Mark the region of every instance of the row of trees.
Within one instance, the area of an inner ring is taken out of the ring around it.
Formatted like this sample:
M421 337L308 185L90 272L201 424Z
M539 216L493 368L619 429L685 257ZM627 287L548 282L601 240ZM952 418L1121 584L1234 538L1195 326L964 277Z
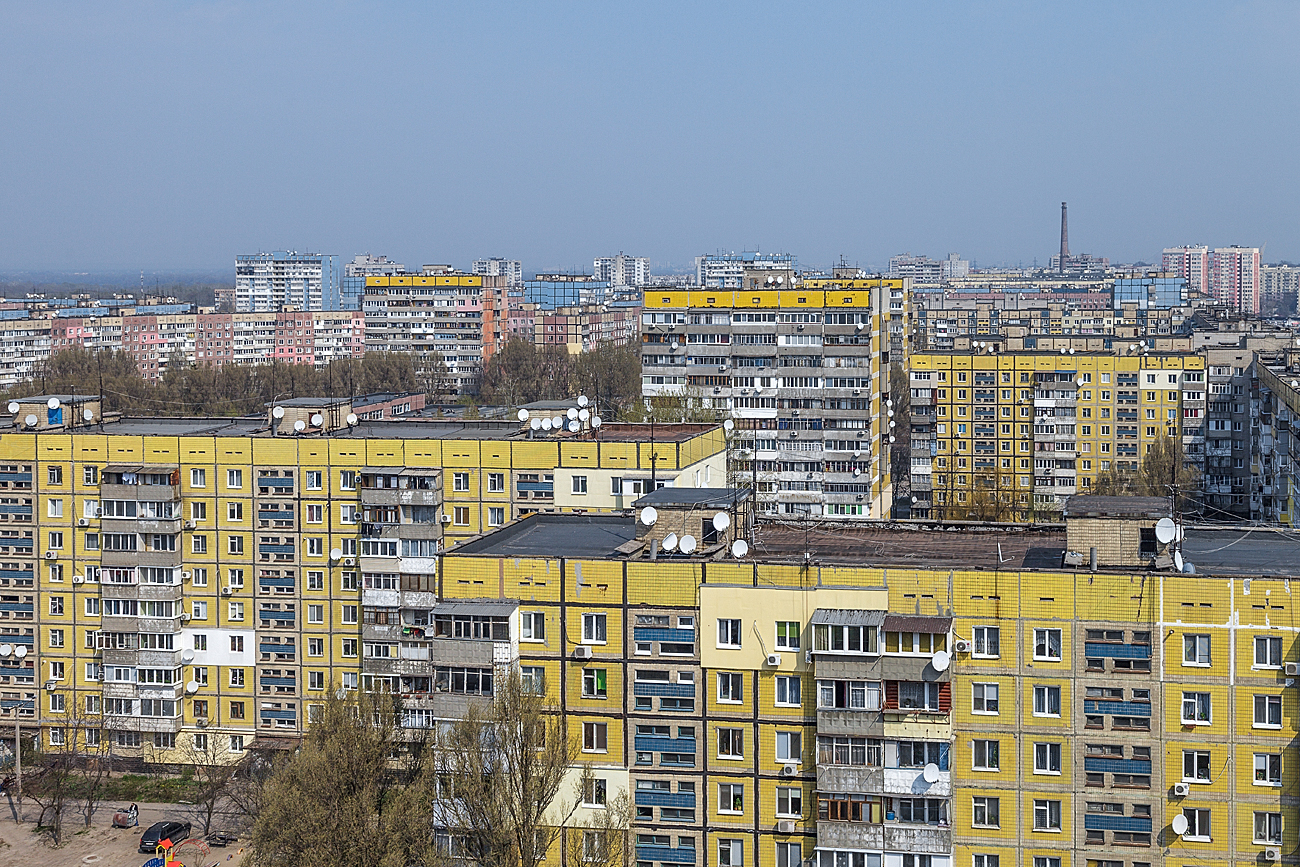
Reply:
M483 404L515 406L536 401L572 398L580 393L592 398L601 411L610 418L623 418L640 403L641 385L641 359L638 345L603 344L577 355L570 354L564 345L538 345L516 336L493 355L483 369L480 399Z

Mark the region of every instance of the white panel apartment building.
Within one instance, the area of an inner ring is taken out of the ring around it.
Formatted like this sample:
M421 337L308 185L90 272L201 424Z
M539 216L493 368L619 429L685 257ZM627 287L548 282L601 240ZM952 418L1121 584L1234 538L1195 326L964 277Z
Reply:
M1186 279L1189 298L1208 293L1209 248L1203 245L1166 248L1162 253L1162 270Z
M486 276L505 276L507 288L522 288L524 280L521 261L496 257L474 260L471 273L475 275Z
M293 252L273 252L236 256L235 312L274 312L290 307L302 310L338 309L340 304L340 284L336 256Z
M628 256L620 252L617 256L596 258L593 263L593 275L596 280L609 282L613 287L625 286L639 288L649 284L649 258Z

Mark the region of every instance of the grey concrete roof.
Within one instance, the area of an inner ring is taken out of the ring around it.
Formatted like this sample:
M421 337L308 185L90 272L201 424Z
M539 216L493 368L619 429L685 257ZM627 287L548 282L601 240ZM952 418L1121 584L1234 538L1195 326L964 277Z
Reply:
M1090 517L1100 517L1159 518L1170 517L1172 513L1170 501L1162 497L1073 495L1067 501L1062 514L1067 518Z
M589 515L550 513L535 513L510 523L500 530L468 541L451 549L450 554L484 554L496 556L590 558L618 558L617 548L635 538L636 528L634 520L620 515Z
M1216 528L1196 526L1187 529L1185 537L1180 547L1185 564L1192 564L1198 574L1242 576L1300 576L1300 532L1287 530L1247 526Z
M750 489L664 487L645 495L633 502L633 508L639 509L648 506L687 506L718 509L728 509L750 497Z

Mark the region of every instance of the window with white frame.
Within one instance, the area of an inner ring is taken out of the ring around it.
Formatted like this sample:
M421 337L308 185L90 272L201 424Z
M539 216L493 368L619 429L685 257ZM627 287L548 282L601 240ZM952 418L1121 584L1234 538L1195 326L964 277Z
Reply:
M1254 774L1253 785L1270 786L1281 786L1281 753L1255 753L1253 757Z
M972 643L972 656L986 658L997 658L1000 654L1000 627L988 626L975 626L972 631L973 636Z
M1062 630L1053 628L1034 629L1034 647L1033 656L1036 661L1060 661L1062 657Z
M1062 744L1053 742L1039 742L1034 744L1034 774L1050 774L1059 775L1062 771Z
M1035 799L1033 810L1034 831L1061 831L1061 801L1053 799Z
M972 766L973 770L992 771L1000 770L1000 741L992 739L974 739L972 743Z
M718 627L718 635L717 646L728 648L741 648L741 619L719 619L717 623Z
M1192 808L1184 808L1183 815L1187 821L1187 830L1182 836L1183 840L1211 841L1211 813L1210 809Z
M1182 695L1181 712L1181 723L1195 725L1209 725L1212 721L1211 693L1207 692L1184 691Z
M1061 713L1061 690L1059 686L1035 685L1033 691L1033 700L1034 704L1033 711L1033 716L1054 716L1059 717Z
M1254 640L1254 667L1275 669L1282 667L1282 638L1274 636L1257 636Z
M1188 666L1207 667L1211 665L1211 647L1210 634L1184 634L1183 639L1184 648L1183 655L1183 665Z
M1278 695L1257 695L1253 695L1254 715L1254 728L1281 728L1282 722L1282 697Z
M606 623L606 615L602 613L587 613L582 615L582 644L603 644L607 642Z
M972 683L972 713L994 715L999 714L999 704L998 695L1000 686L996 683Z

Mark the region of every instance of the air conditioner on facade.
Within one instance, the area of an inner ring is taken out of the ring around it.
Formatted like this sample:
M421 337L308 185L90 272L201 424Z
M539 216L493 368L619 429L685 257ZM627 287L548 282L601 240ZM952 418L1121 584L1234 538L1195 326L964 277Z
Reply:
M184 524L185 529L192 530L196 528L196 521L192 520L187 520Z
M574 648L573 655L575 659L592 659L592 647L581 645Z
M1176 797L1186 797L1189 793L1190 789L1189 784L1185 783L1175 783L1173 787L1173 795Z
M52 551L48 551L44 553L44 558L48 560L54 560L57 556L56 552Z
M83 517L77 520L77 527L85 527L89 526L89 519Z
M221 588L221 594L224 596L231 596L233 593L233 588L229 586Z
M778 653L769 653L766 657L766 664L770 666L779 666L781 663L781 655Z
M188 571L182 571L180 574L182 581L188 581L192 578L192 573Z
M1268 861L1278 861L1281 855L1280 849L1275 847L1269 847L1264 850L1264 859Z
M954 642L954 650L959 653L969 653L971 648L970 641L959 639Z
M1285 664L1285 674L1288 676L1300 676L1300 663L1290 662Z
M793 763L787 763L782 766L781 773L784 776L793 776L797 774L798 770L797 764Z
M188 622L191 618L190 614L183 611L180 615L180 621L184 623L184 622Z
M794 833L795 827L795 822L790 820L782 820L777 823L777 832L783 834L790 834Z
M350 567L355 565L355 558L351 557L347 557L342 560L344 566Z
M82 575L74 575L72 580L73 584L84 584L86 578Z

